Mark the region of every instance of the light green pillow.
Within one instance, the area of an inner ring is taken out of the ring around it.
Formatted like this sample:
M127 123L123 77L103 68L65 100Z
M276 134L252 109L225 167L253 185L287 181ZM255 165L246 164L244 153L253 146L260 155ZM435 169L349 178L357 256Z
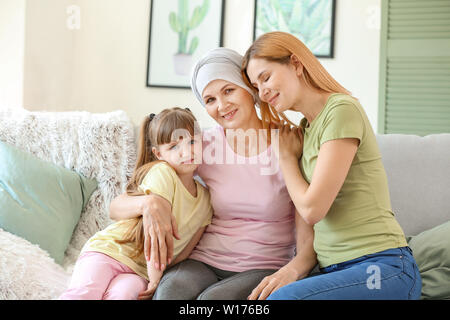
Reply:
M419 268L422 280L422 294L421 299L450 299L450 220L429 230L427 230L415 236L408 238L408 242Z
M42 160L29 153L24 152L0 140L0 228L26 239L32 243L38 245L50 255L57 263L61 264L75 227L79 220L81 213L93 192L97 187L97 182L65 168Z

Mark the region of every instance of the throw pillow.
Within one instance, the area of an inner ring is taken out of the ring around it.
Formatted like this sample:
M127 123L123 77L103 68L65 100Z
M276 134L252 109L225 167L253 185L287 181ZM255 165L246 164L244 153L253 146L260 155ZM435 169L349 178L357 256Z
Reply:
M449 221L412 237L408 237L408 242L419 268L422 280L422 299L450 299L450 221Z
M0 227L7 231L22 237L46 250L57 263L62 264L65 252L82 212L93 192L97 187L97 181L86 178L75 172L42 160L11 145L0 141Z

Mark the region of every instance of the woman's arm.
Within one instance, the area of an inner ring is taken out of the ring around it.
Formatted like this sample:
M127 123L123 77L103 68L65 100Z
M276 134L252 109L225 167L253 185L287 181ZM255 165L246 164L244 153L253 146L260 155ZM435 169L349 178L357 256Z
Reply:
M130 196L125 193L123 193L111 201L109 209L109 215L111 219L116 221L121 220L127 219L136 218L142 215L143 209L144 206L149 204L149 199L152 196Z
M145 240L144 247L144 253L147 261L153 256L158 269L163 270L173 257L173 235L176 239L180 239L175 218L171 211L171 204L165 199L155 194L140 196L130 196L123 194L113 200L110 205L110 215L111 219L118 220L138 217L142 215Z
M296 280L302 279L307 276L317 263L317 259L316 254L313 247L314 237L314 230L312 226L306 223L300 215L296 209L295 213L296 231L296 254L295 258L290 261L285 267L289 269L296 275Z
M139 294L138 299L140 300L151 299L159 283L163 273L163 271L156 269L152 260L147 263L147 270L149 279L149 283L147 289ZM207 227L201 227L194 235L187 245L170 265L170 267L184 260L188 257L199 241L206 228Z
M294 156L290 156L280 157L280 167L283 173L288 191L295 206L299 213L308 224L313 225L323 219L329 210L344 182L358 148L359 140L355 138L346 138L327 141L321 145L317 161L310 184L307 183L303 177L298 166L298 158Z
M296 255L289 263L273 274L264 278L248 297L249 300L264 300L273 292L283 286L303 278L307 276L312 269L317 264L316 254L313 248L314 231L313 228L304 221L297 211L295 213L296 235Z
M198 230L194 235L190 241L170 265L171 266L172 266L184 260L189 257L189 256L197 244L200 240L206 228L207 227L202 227L198 229Z

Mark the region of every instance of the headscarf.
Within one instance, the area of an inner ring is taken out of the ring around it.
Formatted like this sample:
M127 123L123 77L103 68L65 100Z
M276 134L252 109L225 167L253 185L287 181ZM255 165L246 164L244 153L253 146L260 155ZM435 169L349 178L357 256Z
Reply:
M191 87L198 100L204 105L204 102L202 96L203 91L210 82L218 79L225 80L241 87L249 92L253 97L255 102L258 101L256 95L251 88L248 87L244 82L242 78L241 69L242 61L243 57L235 51L227 48L219 47L220 48L213 49L206 53L196 64L191 74Z

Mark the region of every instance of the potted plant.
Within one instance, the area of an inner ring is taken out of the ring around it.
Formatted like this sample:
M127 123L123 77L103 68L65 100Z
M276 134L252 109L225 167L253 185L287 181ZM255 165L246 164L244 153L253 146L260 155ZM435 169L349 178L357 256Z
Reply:
M169 15L169 23L172 30L178 33L178 49L174 57L174 63L175 73L179 75L188 75L191 69L192 61L192 56L199 44L199 38L196 36L191 39L188 47L188 36L189 32L199 26L204 19L209 9L209 0L204 0L201 6L195 7L191 17L189 19L189 0L178 0L178 14L172 11Z

